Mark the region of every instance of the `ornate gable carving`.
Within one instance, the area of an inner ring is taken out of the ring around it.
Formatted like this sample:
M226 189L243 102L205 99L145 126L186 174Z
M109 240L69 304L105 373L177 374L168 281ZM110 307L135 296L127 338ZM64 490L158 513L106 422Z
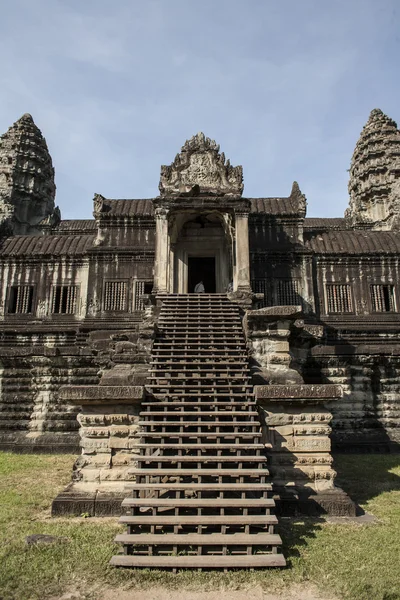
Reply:
M216 196L241 196L243 189L243 173L242 166L233 167L229 160L225 161L225 154L219 152L220 148L216 142L207 137L202 133L198 133L185 143L173 163L169 166L161 166L161 174L159 188L161 196L194 195L202 194Z

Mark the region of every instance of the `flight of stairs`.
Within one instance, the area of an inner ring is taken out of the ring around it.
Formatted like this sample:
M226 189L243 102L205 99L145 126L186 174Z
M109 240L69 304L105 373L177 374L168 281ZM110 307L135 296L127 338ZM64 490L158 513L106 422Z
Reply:
M123 544L124 554L113 556L111 565L139 568L220 568L283 567L286 559L278 551L281 544L280 536L273 533L278 520L271 512L275 503L271 497L259 419L250 384L246 345L238 307L221 294L165 295L158 324L159 329L153 348L150 396L143 402L140 423L143 431L136 447L140 452L131 495L122 502L129 514L120 518L120 522L127 525L127 533L116 537L116 541Z

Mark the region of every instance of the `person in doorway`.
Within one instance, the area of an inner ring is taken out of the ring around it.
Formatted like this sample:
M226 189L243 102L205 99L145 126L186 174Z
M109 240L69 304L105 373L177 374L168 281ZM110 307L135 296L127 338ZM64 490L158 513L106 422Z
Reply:
M199 281L201 282L197 283L194 289L194 293L205 293L205 288L203 282L204 281Z

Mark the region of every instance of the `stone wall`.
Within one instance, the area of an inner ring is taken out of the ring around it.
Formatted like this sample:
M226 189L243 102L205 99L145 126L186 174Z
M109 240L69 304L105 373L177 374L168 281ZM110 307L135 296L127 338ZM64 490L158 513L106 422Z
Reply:
M51 347L39 344L29 346L25 344L18 347L0 347L0 384L1 388L0 411L0 449L5 450L44 452L77 452L79 448L77 409L59 398L58 393L60 386L68 384L89 384L98 382L98 366L94 363L92 350L75 346L58 345Z
M339 384L343 387L343 397L332 405L332 439L334 448L349 451L383 451L394 450L400 446L400 351L398 345L388 345L382 346L360 346L356 348L345 346L317 346L311 350L311 355L305 366L305 377L308 382L319 380Z

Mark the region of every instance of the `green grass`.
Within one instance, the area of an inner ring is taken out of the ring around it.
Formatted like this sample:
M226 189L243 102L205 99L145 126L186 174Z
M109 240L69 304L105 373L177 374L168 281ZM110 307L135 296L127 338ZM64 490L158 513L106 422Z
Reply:
M0 453L0 600L46 600L74 587L86 594L86 598L96 598L95 586L128 587L167 586L177 588L213 590L220 588L238 588L244 585L260 585L267 590L285 589L293 584L312 582L321 590L326 590L342 599L357 600L400 600L400 455L337 456L335 462L340 484L351 496L378 519L376 523L366 525L352 524L332 524L319 520L283 520L280 532L284 541L284 551L290 567L285 570L271 570L260 572L201 573L181 572L176 575L158 571L137 571L108 568L108 560L117 549L112 540L120 529L116 524L116 519L50 519L50 502L69 480L74 456L20 455ZM25 545L25 537L33 532L68 537L69 543L34 547Z

